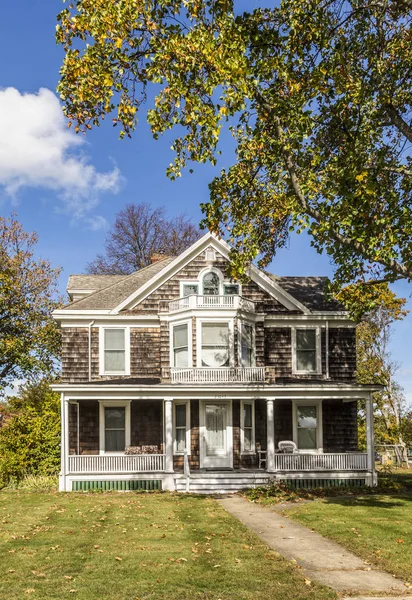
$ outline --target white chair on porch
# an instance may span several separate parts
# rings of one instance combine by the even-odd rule
[[[296,453],[297,451],[297,446],[295,442],[287,440],[283,441],[280,441],[278,444],[279,453],[287,454],[292,453]]]

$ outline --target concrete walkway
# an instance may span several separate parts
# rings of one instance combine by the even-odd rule
[[[372,593],[389,595],[394,592],[397,596],[397,600],[401,598],[412,600],[412,596],[400,596],[401,593],[411,593],[411,589],[406,587],[402,581],[387,573],[373,568],[364,561],[342,547],[301,525],[283,516],[271,508],[254,504],[238,496],[219,499],[219,503],[231,514],[251,529],[272,548],[290,560],[294,560],[303,570],[307,578],[315,580],[340,592],[359,595]]]

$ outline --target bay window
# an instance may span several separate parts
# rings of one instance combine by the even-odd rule
[[[240,327],[240,336],[241,338],[240,342],[241,350],[241,363],[242,367],[252,367],[254,362],[254,327],[248,324],[242,323]]]
[[[230,364],[230,347],[229,322],[201,322],[201,367],[228,367]]]
[[[171,337],[172,347],[172,357],[171,364],[175,367],[182,367],[182,368],[191,366],[191,361],[189,351],[189,324],[187,323],[178,324],[172,325],[172,333]]]

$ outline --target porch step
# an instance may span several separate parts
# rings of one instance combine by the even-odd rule
[[[267,475],[263,474],[247,473],[240,475],[237,473],[209,473],[195,474],[191,475],[189,491],[192,493],[207,494],[221,494],[234,493],[246,488],[252,488],[257,486],[266,484],[268,480]],[[175,487],[177,492],[186,492],[186,479],[183,475],[175,479]]]

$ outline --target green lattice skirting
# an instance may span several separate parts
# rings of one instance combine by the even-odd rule
[[[112,490],[117,491],[155,490],[162,490],[162,480],[113,480],[103,481],[96,480],[94,481],[72,481],[72,491],[86,491],[97,490],[108,491]]]

